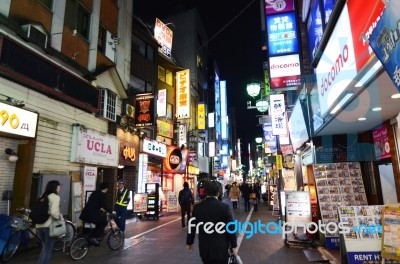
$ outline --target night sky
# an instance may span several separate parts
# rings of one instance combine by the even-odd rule
[[[169,0],[165,1],[155,0],[134,0],[134,14],[141,18],[145,22],[149,24],[153,24],[157,16],[161,19],[175,12],[183,11],[196,6],[199,11],[206,29],[208,36],[211,40],[208,44],[209,52],[215,55],[221,74],[220,78],[227,80],[228,106],[236,108],[237,136],[243,140],[242,150],[247,150],[247,142],[254,141],[255,136],[262,136],[261,126],[257,126],[259,112],[255,109],[247,109],[246,102],[252,100],[252,105],[255,105],[255,100],[250,97],[246,91],[246,84],[255,81],[263,81],[262,60],[265,56],[261,50],[262,42],[260,10],[260,5],[258,0],[183,0]]]

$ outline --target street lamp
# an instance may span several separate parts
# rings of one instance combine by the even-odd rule
[[[268,110],[269,106],[269,104],[267,100],[261,96],[261,99],[257,100],[256,103],[256,107],[259,112],[263,113]]]
[[[260,91],[261,88],[259,83],[250,83],[249,85],[248,83],[246,89],[248,94],[254,98],[254,97],[259,95]]]

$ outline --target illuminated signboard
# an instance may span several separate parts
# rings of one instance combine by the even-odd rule
[[[318,49],[322,38],[323,32],[322,21],[322,17],[320,9],[319,1],[318,0],[314,0],[311,4],[311,11],[307,21],[308,43],[310,54],[310,58],[312,62],[314,58]]]
[[[300,61],[298,53],[293,55],[290,55],[274,57],[269,57],[270,72],[270,76],[271,82],[270,84],[271,88],[281,88],[299,85],[301,85],[301,78]]]
[[[270,112],[272,124],[272,129],[273,135],[283,135],[287,134],[286,114],[284,94],[273,94],[275,95],[270,95]]]
[[[165,25],[162,21],[157,18],[156,17],[156,21],[154,31],[154,37],[160,45],[159,52],[160,52],[169,58],[171,58],[172,43],[173,37],[173,31]]]
[[[153,126],[155,125],[154,118],[155,120],[154,109],[154,95],[150,93],[146,94],[140,94],[136,95],[135,114],[135,118],[136,126],[141,127]]]
[[[171,173],[181,173],[185,172],[186,165],[185,161],[186,161],[187,154],[187,150],[181,150],[180,148],[171,146],[167,146],[167,154],[165,159],[163,159],[164,167],[164,172]]]
[[[220,89],[221,113],[221,139],[228,139],[227,130],[228,125],[227,108],[226,86],[226,81],[220,81]]]
[[[197,120],[197,128],[200,129],[206,129],[206,117],[205,104],[203,103],[199,103],[197,109],[197,115],[198,113]]]
[[[187,70],[180,71],[176,73],[177,82],[176,85],[176,109],[177,107],[176,114],[176,118],[179,119],[189,118],[190,116],[190,73],[189,69],[185,69]]]
[[[168,123],[160,120],[157,120],[157,135],[163,136],[164,137],[173,138],[173,124]]]
[[[215,125],[215,117],[214,119],[215,113],[213,112],[211,113],[209,113],[208,116],[208,126],[209,128],[213,128]]]
[[[216,153],[215,144],[215,142],[209,142],[208,145],[209,143],[209,148],[208,148],[209,150],[208,157],[214,157]]]
[[[166,157],[166,152],[167,148],[165,144],[161,143],[158,142],[154,140],[150,140],[146,138],[143,141],[143,152],[147,153],[160,157]]]
[[[271,15],[266,17],[268,46],[268,51],[270,56],[274,55],[278,55],[298,52],[298,44],[297,31],[296,18],[295,13],[287,13],[281,14]]]
[[[324,24],[325,22],[325,28],[328,23],[334,7],[335,5],[336,0],[323,0],[323,10],[325,18]]]
[[[157,106],[157,116],[160,117],[165,117],[167,114],[167,91],[166,89],[162,89],[158,91]]]
[[[265,13],[268,14],[272,14],[279,13],[283,12],[294,11],[295,6],[294,5],[294,0],[265,0]]]
[[[307,127],[301,105],[300,100],[297,100],[290,117],[288,125],[291,139],[292,145],[295,150],[301,146],[304,142],[308,140],[308,134]]]
[[[148,160],[148,155],[146,154],[139,154],[139,159],[138,178],[138,193],[141,193],[145,192],[145,185],[147,182]]]
[[[0,103],[0,111],[1,117],[0,128],[0,132],[4,132],[9,134],[22,136],[32,138],[36,137],[38,114],[33,112],[29,111],[3,103]]]

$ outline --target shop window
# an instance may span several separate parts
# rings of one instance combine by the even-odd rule
[[[100,109],[99,116],[112,121],[116,121],[116,113],[117,95],[109,90],[107,89],[100,89]]]

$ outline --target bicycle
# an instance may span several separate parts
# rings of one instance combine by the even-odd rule
[[[101,238],[100,242],[106,238],[107,238],[107,243],[108,247],[112,250],[116,250],[122,247],[124,243],[125,236],[123,232],[118,228],[113,218],[113,214],[107,213],[106,218],[107,216],[107,225],[103,234]],[[72,243],[70,247],[69,256],[74,260],[79,260],[83,258],[87,255],[89,248],[92,245],[89,239],[89,235],[83,235],[76,238]],[[94,225],[90,224],[91,233],[93,230],[93,226]]]
[[[42,243],[40,239],[33,230],[35,229],[34,225],[29,218],[29,214],[31,210],[27,208],[16,208],[17,213],[10,219],[10,225],[11,229],[9,237],[5,245],[1,254],[1,261],[4,263],[11,259],[18,249],[21,244],[21,240],[23,239],[24,232],[28,232],[42,247]],[[53,250],[57,251],[61,250],[65,250],[66,246],[70,244],[76,235],[76,229],[72,222],[66,220],[66,234],[57,239],[54,245]],[[59,247],[61,243],[62,247]]]

